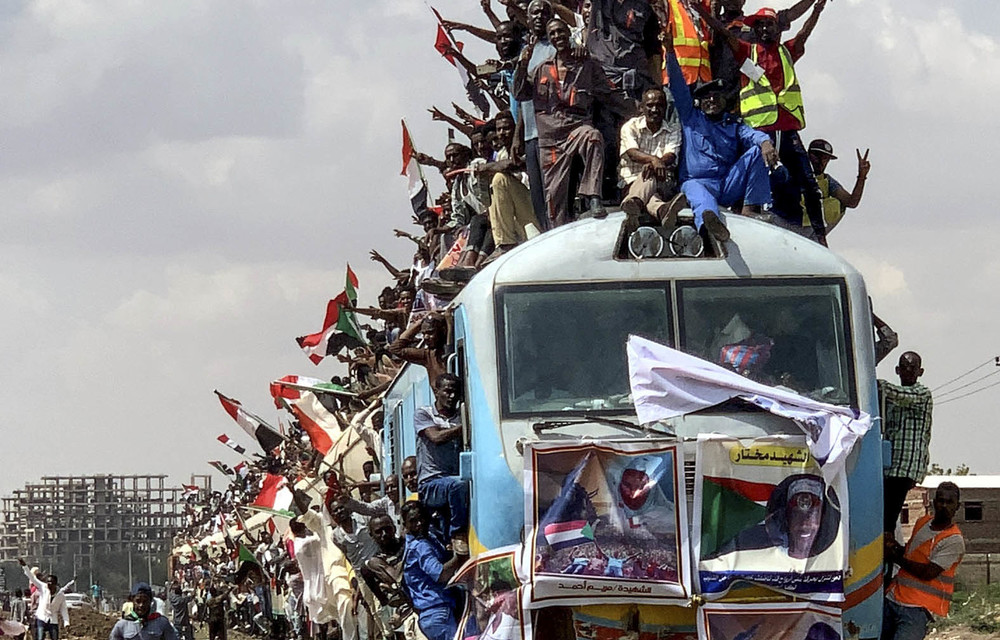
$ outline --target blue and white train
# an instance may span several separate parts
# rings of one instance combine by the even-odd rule
[[[871,308],[862,277],[850,264],[829,250],[787,230],[741,216],[727,216],[733,240],[726,257],[636,259],[629,255],[623,213],[614,213],[602,220],[585,220],[545,233],[505,254],[475,276],[453,302],[450,368],[465,380],[464,414],[468,447],[461,460],[462,475],[472,483],[470,544],[474,553],[521,542],[524,523],[523,446],[527,441],[586,437],[622,440],[642,433],[611,424],[603,418],[637,421],[630,399],[625,342],[634,333],[708,359],[736,335],[749,329],[786,338],[770,357],[784,361],[784,384],[836,404],[853,406],[875,417],[878,413]],[[849,456],[849,568],[843,612],[844,637],[876,638],[880,633],[882,588],[882,443],[878,428],[872,428]],[[400,374],[385,397],[385,473],[398,473],[402,458],[415,452],[414,410],[432,401],[424,368],[409,365]],[[678,437],[691,441],[704,431],[722,432],[741,437],[800,432],[789,421],[763,413],[724,407],[672,420]],[[692,498],[694,463],[692,457],[684,461],[689,505]],[[572,423],[552,429],[535,429],[539,424],[556,421]],[[678,618],[694,620],[689,607]]]

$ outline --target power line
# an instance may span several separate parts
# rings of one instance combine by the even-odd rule
[[[969,392],[961,395],[949,398],[937,404],[939,406],[946,404],[955,400],[958,400],[975,394],[993,387],[1000,386],[1000,381],[994,383]]]
[[[941,396],[946,396],[973,385],[1000,372],[1000,368],[993,371],[970,382],[950,390],[943,392]]]
[[[962,378],[993,362],[997,362],[1000,366],[1000,357],[994,357],[956,377],[932,389],[933,392],[937,391]]]

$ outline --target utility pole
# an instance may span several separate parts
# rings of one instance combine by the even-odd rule
[[[131,545],[128,548],[128,570],[129,580],[128,584],[130,590],[133,584],[134,585],[133,573],[132,560],[132,556]]]

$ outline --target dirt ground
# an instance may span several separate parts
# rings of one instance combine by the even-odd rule
[[[88,608],[73,608],[70,613],[71,626],[63,632],[61,637],[85,640],[107,640],[114,625],[118,619],[117,615],[110,616],[100,613]],[[195,624],[195,640],[208,640],[207,625],[201,625]],[[256,640],[238,631],[230,630],[228,636],[229,640]]]
[[[79,608],[72,610],[70,614],[71,624],[65,633],[64,637],[85,640],[106,640],[117,618],[116,616],[107,616],[89,609]],[[933,631],[927,636],[927,640],[1000,640],[1000,634],[984,634],[978,633],[966,627],[958,626]],[[207,630],[203,625],[200,629],[196,624],[195,631],[195,640],[207,640]],[[250,637],[237,632],[230,631],[229,636],[231,640],[251,640]]]
[[[927,637],[928,640],[994,640],[1000,637],[1000,635],[994,634],[984,634],[976,632],[964,626],[957,626],[945,629],[932,631]]]

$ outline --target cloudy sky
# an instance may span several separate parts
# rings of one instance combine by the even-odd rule
[[[405,180],[399,177],[399,118],[408,118],[417,147],[439,153],[447,134],[424,110],[460,98],[456,72],[433,51],[433,20],[422,0],[139,2],[131,0],[8,0],[0,4],[0,191],[6,205],[0,247],[0,423],[3,427],[1,494],[44,474],[167,472],[178,483],[214,458],[237,462],[214,438],[224,432],[251,444],[222,411],[211,390],[218,388],[271,418],[267,381],[286,374],[331,376],[333,364],[312,367],[292,338],[320,329],[325,301],[342,289],[345,262],[350,261],[361,278],[362,297],[372,300],[386,278],[366,257],[373,246],[403,266],[413,251],[390,230],[408,224]],[[799,67],[808,116],[807,138],[825,136],[842,156],[829,170],[850,188],[855,174],[854,148],[870,148],[873,167],[864,203],[834,232],[830,243],[864,272],[879,313],[899,332],[904,347],[921,351],[932,388],[1000,353],[995,317],[1000,308],[1000,230],[993,211],[1000,129],[993,111],[1000,100],[1000,6],[991,0],[838,0],[830,3]],[[948,467],[965,461],[978,473],[1000,473],[994,428],[999,387],[938,408],[932,457]],[[437,0],[445,16],[485,24],[475,0]],[[473,58],[485,58],[491,49],[468,39]]]

